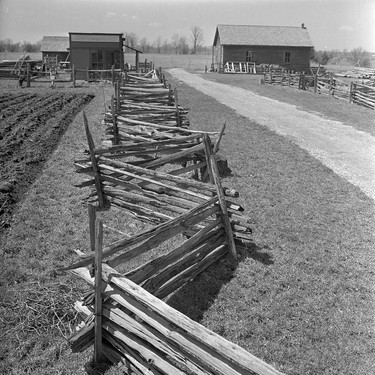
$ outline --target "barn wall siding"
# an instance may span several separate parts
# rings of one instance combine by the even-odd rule
[[[224,45],[223,60],[224,65],[227,61],[246,61],[246,51],[253,51],[255,56],[255,63],[258,64],[264,63],[265,64],[277,64],[282,66],[289,70],[300,71],[309,71],[310,63],[310,47],[283,47],[261,46],[234,46]],[[290,52],[291,56],[291,63],[284,63],[284,52]]]

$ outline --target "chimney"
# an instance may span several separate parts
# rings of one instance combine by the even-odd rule
[[[304,22],[303,24],[302,22],[301,27],[302,29],[306,29]]]

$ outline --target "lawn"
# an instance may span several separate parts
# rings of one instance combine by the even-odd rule
[[[342,179],[291,142],[184,84],[169,77],[172,87],[178,88],[180,105],[190,108],[189,117],[192,128],[209,131],[218,130],[226,120],[227,128],[220,151],[227,157],[233,175],[223,179],[223,184],[239,190],[241,202],[252,221],[255,243],[251,253],[236,263],[227,257],[183,288],[169,300],[170,304],[202,324],[241,346],[287,374],[375,374],[374,343],[374,204],[360,190]],[[85,374],[83,367],[93,354],[90,350],[80,355],[70,353],[66,340],[78,320],[71,306],[85,288],[77,279],[55,273],[55,269],[72,262],[75,249],[88,250],[87,208],[83,200],[88,191],[73,187],[83,179],[73,171],[73,160],[81,157],[86,145],[82,117],[79,113],[63,135],[54,153],[49,157],[37,179],[18,203],[9,229],[1,235],[1,327],[2,333],[0,374]],[[271,97],[290,102],[333,119],[350,121],[350,110],[356,111],[352,126],[371,133],[370,110],[330,99],[323,100],[313,94],[259,85],[254,77],[235,76],[207,74],[207,78],[247,88]],[[85,108],[96,144],[104,139],[104,132],[100,124],[103,114],[104,100],[112,94],[111,86],[89,86],[85,90],[96,97]],[[107,221],[122,221],[118,212],[113,215],[103,214]],[[116,373],[116,368],[107,373]]]

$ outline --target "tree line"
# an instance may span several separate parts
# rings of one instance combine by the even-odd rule
[[[346,50],[341,51],[339,50],[316,50],[318,51],[313,50],[311,60],[322,65],[332,64],[333,65],[341,65],[339,64],[347,65],[347,63],[361,67],[371,67],[371,54],[361,47],[351,49],[350,51]]]
[[[132,32],[124,32],[125,41],[125,45],[131,47],[131,48],[140,50],[145,53],[162,53],[169,54],[173,53],[178,54],[211,54],[211,47],[203,46],[204,37],[202,28],[198,26],[192,26],[190,35],[188,37],[183,35],[175,34],[170,38],[163,38],[159,35],[155,40],[150,41],[146,38],[141,38],[136,34]],[[0,52],[40,52],[41,40],[35,43],[25,42],[17,42],[13,43],[9,38],[5,40],[0,40]],[[127,48],[125,48],[125,52],[127,52]]]
[[[159,35],[155,40],[150,41],[145,37],[139,38],[138,35],[132,32],[124,32],[126,46],[140,50],[145,53],[170,54],[211,54],[211,47],[203,46],[203,42],[204,38],[203,31],[199,26],[193,26],[191,29],[191,34],[187,37],[183,35],[175,34],[170,38],[163,38]],[[126,48],[124,52],[127,52]]]

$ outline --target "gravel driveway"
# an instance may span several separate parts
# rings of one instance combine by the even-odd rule
[[[375,138],[367,133],[355,129],[338,121],[329,120],[319,115],[298,109],[295,106],[258,95],[250,91],[228,85],[208,81],[198,75],[189,73],[183,70],[175,68],[168,70],[175,78],[212,97],[221,103],[233,109],[239,114],[253,120],[290,139],[340,176],[359,188],[370,198],[375,199]]]

